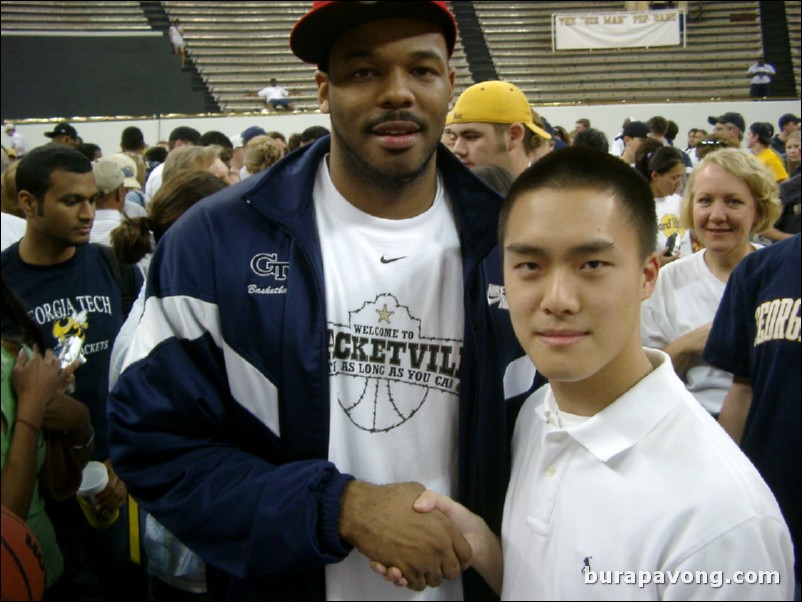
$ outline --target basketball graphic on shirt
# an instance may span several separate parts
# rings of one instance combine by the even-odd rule
[[[412,418],[426,402],[432,391],[441,391],[457,396],[459,391],[458,367],[460,362],[461,346],[459,341],[426,337],[422,332],[421,322],[392,294],[382,294],[349,313],[349,324],[329,324],[330,375],[347,376],[337,379],[337,402],[352,423],[359,428],[371,432],[384,432],[394,429]]]

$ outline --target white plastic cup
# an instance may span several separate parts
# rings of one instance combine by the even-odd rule
[[[107,468],[102,462],[90,461],[83,470],[81,484],[77,492],[77,500],[89,523],[95,528],[102,529],[110,527],[119,517],[119,509],[109,512],[98,511],[96,496],[107,488],[109,478]]]

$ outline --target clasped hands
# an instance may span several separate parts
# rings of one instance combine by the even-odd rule
[[[483,520],[449,498],[427,490],[418,483],[401,483],[378,486],[359,481],[353,481],[347,485],[341,503],[340,536],[355,546],[371,561],[371,567],[389,582],[418,591],[440,585],[444,579],[455,579],[478,560],[475,555],[478,550],[484,556],[489,540],[498,542]]]

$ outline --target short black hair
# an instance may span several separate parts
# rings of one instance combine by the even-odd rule
[[[86,156],[90,161],[94,161],[97,154],[101,149],[97,144],[84,142],[77,145],[74,148]]]
[[[664,117],[660,116],[654,116],[647,121],[647,124],[651,131],[653,133],[659,136],[664,137],[667,131],[668,126],[668,122]]]
[[[201,134],[196,129],[186,126],[180,126],[171,131],[168,141],[168,143],[171,149],[175,146],[175,142],[182,140],[190,142],[194,145],[200,145]]]
[[[143,160],[146,167],[146,175],[149,176],[150,174],[158,165],[163,164],[167,157],[168,151],[162,146],[151,146],[146,149],[143,155]]]
[[[168,153],[167,149],[162,146],[153,146],[147,148],[143,156],[144,160],[153,162],[162,163],[166,160]]]
[[[774,129],[773,125],[767,122],[755,122],[750,125],[749,128],[753,135],[757,137],[758,141],[762,144],[767,146],[771,144],[771,140],[774,134]]]
[[[667,120],[667,128],[665,136],[667,140],[671,141],[675,140],[679,132],[678,124],[672,120]]]
[[[213,130],[204,133],[200,139],[200,146],[218,145],[228,149],[233,149],[233,145],[229,137],[222,132]]]
[[[641,253],[644,259],[655,251],[657,236],[657,221],[655,201],[649,184],[634,170],[619,158],[589,146],[572,146],[553,151],[526,169],[516,180],[502,205],[499,217],[499,241],[502,248],[509,215],[517,199],[524,194],[539,189],[549,188],[565,190],[590,189],[610,192],[621,205],[628,219],[638,236]]]
[[[574,136],[573,145],[576,146],[588,146],[596,148],[605,152],[609,152],[609,143],[605,134],[597,129],[591,128],[579,132]]]
[[[92,172],[92,164],[86,156],[73,148],[62,145],[49,144],[34,149],[23,156],[17,167],[16,180],[17,192],[26,191],[38,199],[43,199],[50,186],[50,177],[53,171],[60,170],[80,174]]]
[[[656,140],[654,142],[646,141],[650,144],[643,144],[639,150],[636,157],[636,168],[645,179],[649,182],[651,181],[651,174],[655,172],[660,175],[664,175],[679,164],[685,165],[684,157],[680,151],[673,147],[663,145],[660,141]]]
[[[323,126],[310,126],[301,133],[300,142],[304,144],[316,141],[317,139],[321,138],[330,134],[329,130]]]
[[[124,152],[138,152],[147,146],[145,145],[143,132],[138,127],[130,126],[124,129],[121,136],[121,147]]]
[[[39,353],[43,354],[47,347],[42,334],[39,328],[29,315],[27,305],[8,283],[4,272],[0,269],[0,280],[1,284],[0,295],[0,306],[2,310],[2,338],[24,343],[32,347],[36,346]]]

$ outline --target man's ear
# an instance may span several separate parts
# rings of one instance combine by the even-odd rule
[[[644,263],[643,268],[643,276],[641,294],[641,301],[648,299],[653,293],[656,286],[660,264],[656,253],[651,253]]]
[[[18,193],[18,203],[26,219],[29,219],[33,217],[37,214],[37,209],[38,199],[27,190],[23,190]]]
[[[329,102],[328,98],[329,88],[329,76],[324,72],[316,69],[315,78],[318,88],[318,101],[320,105],[320,111],[325,114],[329,113]]]
[[[522,145],[524,140],[525,128],[524,124],[518,123],[514,123],[510,125],[507,131],[507,135],[509,139],[509,146],[511,150],[517,146]]]

